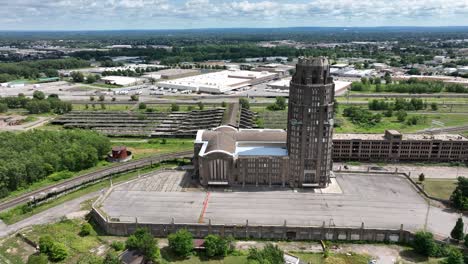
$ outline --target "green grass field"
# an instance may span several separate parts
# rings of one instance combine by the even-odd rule
[[[424,186],[424,190],[431,196],[442,199],[448,200],[456,187],[457,181],[458,180],[452,179],[425,179],[425,181],[421,184]]]
[[[441,113],[440,111],[434,112],[408,112],[408,117],[413,116],[422,116],[422,121],[416,125],[408,125],[404,122],[397,121],[396,117],[383,117],[381,122],[373,126],[363,126],[352,123],[349,119],[342,116],[343,106],[341,106],[338,111],[336,117],[336,122],[339,123],[339,127],[335,127],[335,133],[382,133],[388,129],[395,129],[405,133],[415,132],[437,126],[433,125],[431,121],[436,121],[443,122],[445,127],[455,126],[468,125],[468,114],[464,113]],[[268,111],[256,106],[254,109],[258,114],[265,128],[281,129],[286,129],[287,125],[287,111]]]
[[[405,123],[398,122],[395,117],[388,118],[384,117],[381,122],[373,126],[362,126],[354,124],[346,118],[342,117],[341,112],[337,116],[337,120],[341,122],[340,127],[335,127],[335,132],[340,133],[382,133],[388,129],[395,129],[401,132],[409,133],[433,127],[438,127],[432,125],[432,120],[443,122],[446,127],[466,125],[468,124],[468,114],[459,113],[455,114],[456,113],[451,114],[435,113],[422,114],[413,112],[408,113],[408,117],[413,116],[422,116],[423,120],[420,124],[414,125],[408,125]]]
[[[193,150],[193,139],[174,139],[176,138],[160,139],[155,138],[147,141],[141,142],[136,142],[137,139],[133,141],[127,140],[111,140],[113,146],[122,145],[127,146],[128,149],[133,152],[133,156],[137,159],[151,155],[182,151],[189,150]]]

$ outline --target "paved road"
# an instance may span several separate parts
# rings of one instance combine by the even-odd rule
[[[45,193],[69,189],[91,181],[93,181],[115,174],[147,166],[154,163],[157,163],[164,160],[168,160],[180,157],[185,157],[193,155],[193,150],[166,154],[160,154],[116,165],[78,176],[57,184],[52,185],[30,192],[24,194],[15,198],[0,203],[0,211],[14,207],[21,204],[27,203],[33,196],[37,196]]]
[[[64,203],[32,216],[28,218],[16,223],[11,225],[7,225],[0,221],[0,237],[6,236],[14,233],[26,227],[32,226],[34,225],[45,224],[58,221],[62,217],[75,212],[80,211],[80,204],[85,201],[93,198],[99,195],[99,191],[94,193],[91,193],[70,201]]]
[[[419,166],[406,163],[390,164],[382,166],[374,163],[363,163],[360,165],[347,165],[349,171],[366,171],[370,168],[381,168],[381,170],[389,172],[393,172],[397,170],[400,172],[409,173],[410,171],[412,177],[418,177],[419,174],[424,173],[426,178],[432,178],[455,179],[460,176],[468,177],[468,167],[434,166],[430,165],[426,166]],[[334,170],[337,171],[340,167],[344,172],[344,163],[336,162],[334,165]]]

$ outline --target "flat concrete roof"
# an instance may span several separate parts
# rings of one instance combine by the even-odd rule
[[[468,141],[468,138],[461,135],[455,134],[432,134],[434,135],[428,134],[402,134],[402,140],[428,141],[432,140],[455,141]],[[333,140],[354,140],[352,139],[361,140],[385,140],[384,134],[359,134],[361,133],[351,134],[353,133],[341,134],[338,133],[333,135]]]

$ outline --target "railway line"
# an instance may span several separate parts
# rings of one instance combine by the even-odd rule
[[[131,161],[113,166],[104,168],[75,177],[69,179],[62,182],[45,187],[26,193],[14,198],[0,202],[0,212],[28,202],[41,197],[50,197],[64,192],[70,190],[75,189],[85,184],[95,182],[116,174],[130,171],[164,161],[171,160],[177,158],[192,157],[193,153],[193,149],[192,150],[184,151],[165,154],[160,154],[136,160]]]

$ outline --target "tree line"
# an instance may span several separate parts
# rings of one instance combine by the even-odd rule
[[[55,77],[59,76],[57,70],[62,69],[73,69],[78,68],[89,67],[90,63],[84,60],[79,59],[75,58],[66,58],[62,59],[46,60],[28,61],[9,63],[0,63],[0,82],[6,82],[21,78],[30,79],[36,79],[42,77]]]
[[[72,105],[70,102],[66,102],[59,99],[58,95],[54,94],[51,94],[46,98],[44,93],[40,91],[34,91],[32,99],[20,94],[16,97],[0,97],[0,112],[5,112],[9,109],[15,109],[22,108],[27,109],[30,114],[36,114],[47,113],[52,112],[58,114],[62,114],[70,112],[72,109]]]
[[[26,187],[35,182],[43,179],[56,172],[67,171],[78,171],[95,166],[99,160],[103,159],[110,149],[110,143],[109,139],[95,132],[84,130],[48,131],[33,130],[21,133],[4,132],[0,133],[0,177],[0,197],[6,197],[10,192]]]
[[[350,106],[352,107],[348,107],[343,110],[343,116],[349,118],[350,121],[355,124],[360,125],[367,126],[371,126],[376,125],[376,124],[381,122],[382,118],[382,114],[379,113],[375,114],[365,109],[355,106]]]
[[[368,102],[368,108],[375,111],[382,110],[389,110],[389,109],[397,111],[400,110],[412,111],[423,110],[427,108],[427,103],[422,100],[423,99],[413,98],[409,100],[402,98],[396,98],[393,102],[388,100],[382,99],[383,100],[374,99]],[[434,103],[436,107],[430,106],[437,109],[437,103]]]

